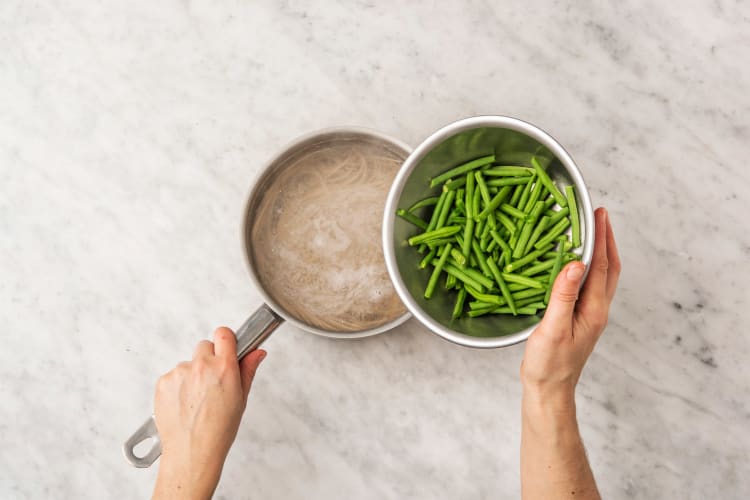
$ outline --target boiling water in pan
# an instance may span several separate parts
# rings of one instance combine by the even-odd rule
[[[252,257],[260,280],[265,290],[288,314],[309,325],[330,331],[353,332],[374,328],[394,320],[406,312],[392,286],[384,262],[381,243],[381,227],[384,205],[391,184],[404,158],[402,154],[370,139],[356,137],[319,144],[288,162],[266,186],[260,200],[251,230]]]

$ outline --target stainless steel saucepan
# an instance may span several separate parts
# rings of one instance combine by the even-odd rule
[[[393,288],[385,267],[380,239],[383,207],[394,177],[411,150],[406,144],[378,132],[357,128],[337,128],[315,132],[297,139],[263,169],[247,197],[241,227],[241,238],[245,260],[251,279],[265,301],[236,331],[238,359],[260,346],[282,322],[286,321],[305,331],[324,336],[349,339],[373,335],[390,330],[410,317]],[[156,419],[151,415],[123,445],[124,456],[134,467],[149,467],[162,454]],[[148,438],[154,439],[148,452],[138,456],[133,449]]]

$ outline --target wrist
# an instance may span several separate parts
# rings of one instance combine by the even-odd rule
[[[163,453],[160,462],[154,494],[154,498],[173,498],[177,497],[195,500],[202,500],[211,498],[220,478],[223,463],[209,463],[191,459],[189,454],[176,456]]]
[[[522,402],[522,422],[526,430],[540,436],[544,436],[546,441],[553,442],[565,440],[572,436],[570,431],[576,431],[572,434],[577,436],[577,420],[574,390],[542,388],[524,386]]]

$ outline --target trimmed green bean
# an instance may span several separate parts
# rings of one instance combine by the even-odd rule
[[[466,224],[464,227],[464,231],[463,240],[461,243],[462,252],[464,256],[468,259],[471,249],[471,241],[473,240],[474,220],[473,218],[467,217]]]
[[[469,311],[467,314],[471,317],[477,317],[488,314],[508,314],[513,313],[517,315],[533,315],[537,314],[537,309],[532,307],[526,306],[528,307],[518,308],[515,312],[509,307],[497,307],[490,310],[484,309]]]
[[[523,225],[519,236],[512,246],[513,250],[512,258],[517,259],[524,255],[524,251],[533,229],[533,225],[529,222],[528,222]]]
[[[492,260],[488,259],[487,264],[490,269],[495,280],[498,285],[502,295],[510,308],[513,314],[516,315],[517,313],[516,309],[515,302],[507,285],[496,263]]]
[[[544,298],[544,303],[548,304],[551,296],[551,292],[555,281],[559,273],[562,266],[562,260],[564,252],[562,244],[557,253],[550,275],[548,283],[547,291]]]
[[[432,261],[436,254],[438,249],[436,248],[432,248],[428,254],[420,261],[419,268],[422,269],[426,268],[428,264]]]
[[[455,242],[454,238],[448,237],[444,238],[432,239],[424,243],[424,244],[428,245],[426,246],[431,249],[437,247],[441,247],[450,242]]]
[[[576,198],[574,189],[575,188],[571,185],[565,187],[565,191],[568,202],[571,222],[572,240],[573,248],[581,247],[579,214],[578,214]]]
[[[558,189],[546,172],[541,166],[535,156],[531,158],[531,163],[534,168],[539,179],[544,185],[561,207],[567,207],[567,200]]]
[[[459,289],[457,298],[452,314],[452,319],[458,319],[463,312],[465,300],[467,292],[465,288],[463,287]]]
[[[396,213],[398,216],[410,223],[424,230],[426,230],[428,226],[427,222],[403,209],[398,209]]]
[[[482,219],[494,214],[492,213],[503,203],[508,196],[512,188],[509,186],[505,186],[496,194],[478,215],[478,219]]]
[[[499,295],[482,293],[470,287],[467,287],[467,290],[478,302],[495,306],[505,305],[507,303],[503,297]],[[478,308],[478,305],[475,305],[474,308]]]
[[[480,268],[485,276],[492,276],[490,270],[487,266],[486,260],[477,241],[475,239],[472,243],[472,248],[475,257]],[[491,288],[491,281],[489,286]]]
[[[483,171],[483,174],[487,176],[531,176],[534,172],[533,168],[521,166],[494,166]]]
[[[478,290],[483,290],[483,286],[478,282],[469,276],[460,269],[450,264],[446,264],[443,269],[449,274],[453,276],[457,279],[461,281],[465,284],[473,287]]]
[[[491,239],[491,237],[489,233],[491,229],[490,224],[486,223],[483,228],[479,236],[480,240],[480,247],[483,252],[487,250],[487,246]],[[486,221],[490,221],[487,218]]]
[[[480,191],[477,186],[474,191],[472,201],[472,216],[476,221],[477,216],[480,212],[481,200],[481,195]]]
[[[547,227],[549,223],[550,218],[547,216],[542,216],[533,231],[527,243],[526,247],[524,251],[529,252],[533,247],[536,242],[537,242],[541,235]]]
[[[475,179],[473,175],[470,173],[466,175],[465,198],[464,204],[466,213],[467,219],[473,219],[475,214],[473,212],[473,201],[474,193]]]
[[[514,222],[504,214],[498,212],[497,217],[500,221],[500,222],[506,229],[510,235],[514,234],[516,231],[516,226]]]
[[[506,203],[502,203],[500,207],[502,211],[518,219],[525,220],[527,215],[522,211],[511,205]]]
[[[559,210],[560,211],[549,210],[544,214],[550,216],[550,225],[554,225],[556,223],[561,219],[569,214],[569,209],[570,208],[566,207]]]
[[[544,289],[545,285],[539,281],[527,277],[509,273],[501,273],[503,279],[509,283],[515,283],[524,285],[529,288],[533,288]]]
[[[503,259],[505,260],[506,264],[510,263],[512,251],[510,247],[500,236],[496,231],[491,231],[490,234],[495,242],[500,246],[503,251]]]
[[[424,293],[424,297],[428,299],[432,296],[438,280],[446,261],[449,255],[452,244],[448,243],[444,248],[442,254],[434,268],[428,282],[427,287]]]
[[[426,232],[433,230],[436,224],[439,217],[442,206],[445,201],[447,194],[443,192],[440,195],[434,209],[427,227]],[[419,250],[421,253],[424,249],[425,245],[420,245]]]
[[[433,197],[429,197],[416,202],[411,207],[406,210],[409,212],[413,212],[416,210],[424,207],[436,205],[439,199],[439,196],[435,196]]]
[[[513,234],[510,235],[509,242],[511,249],[515,249],[518,240],[520,236],[521,229],[526,219],[518,219],[515,224],[516,228]]]
[[[452,210],[453,206],[453,202],[455,195],[455,191],[448,191],[439,215],[438,219],[434,228],[432,229],[438,229],[444,226],[446,220],[450,211]]]
[[[491,289],[493,285],[493,282],[491,278],[483,274],[476,269],[471,267],[466,267],[468,268],[462,270],[465,274],[484,287],[484,288]]]
[[[460,190],[457,193],[456,197],[454,200],[454,204],[456,209],[458,213],[465,215],[466,213],[466,209],[462,194]]]
[[[455,276],[451,274],[448,274],[446,278],[445,287],[447,289],[455,288],[457,285],[457,280]]]
[[[509,202],[510,205],[515,207],[521,195],[521,194],[525,188],[525,185],[518,185],[514,190],[513,194],[510,201]]]
[[[547,305],[543,301],[543,297],[531,297],[526,299],[517,300],[516,303],[517,308],[530,307],[543,308]]]
[[[511,273],[532,262],[536,259],[542,255],[551,248],[551,244],[547,246],[530,253],[519,259],[508,264],[504,268],[505,273]]]
[[[543,184],[537,180],[534,185],[532,189],[528,200],[523,210],[527,214],[531,213],[536,206],[536,204],[540,199]],[[544,204],[542,201],[542,207],[540,210],[544,211]]]
[[[523,227],[517,242],[514,247],[513,256],[514,259],[518,259],[525,255],[527,246],[533,230],[539,217],[543,210],[544,202],[538,201],[535,205]]]
[[[548,270],[552,268],[554,263],[554,259],[549,259],[532,266],[524,270],[520,274],[523,276],[532,276]],[[558,253],[554,251],[555,255]]]
[[[426,232],[408,239],[409,246],[412,246],[434,240],[451,236],[459,232],[461,227],[457,225],[452,226],[447,226],[434,230]]]
[[[534,248],[538,249],[542,248],[552,242],[556,238],[564,231],[565,231],[570,223],[570,219],[564,218],[559,220],[557,224],[547,231],[547,233],[538,240],[534,247]]]
[[[515,283],[508,283],[508,287],[511,292],[515,292],[525,290],[531,288],[528,286],[523,284]]]
[[[461,177],[462,178],[452,180],[447,182],[443,185],[443,191],[457,190],[461,187],[464,186],[466,181],[465,178]]]
[[[543,290],[529,288],[524,290],[513,292],[512,295],[514,299],[519,300],[534,297],[543,298],[546,292]]]
[[[514,206],[518,209],[523,212],[526,204],[528,201],[533,186],[533,182],[531,181],[526,184],[518,201],[518,203]],[[531,179],[533,180],[533,175]]]
[[[469,303],[469,309],[471,310],[492,309],[501,305],[505,305],[505,301],[501,296],[496,296],[502,301],[500,304],[493,302],[488,302],[477,299]]]
[[[474,225],[473,200],[475,177],[469,172],[465,177],[466,178],[465,197],[464,205],[467,219],[464,227],[463,242],[461,242],[462,252],[464,256],[468,259],[471,251],[471,241],[473,238]]]
[[[486,218],[475,223],[474,234],[474,238],[477,239],[481,238],[481,234],[486,224]]]
[[[497,228],[496,218],[495,220],[495,215],[492,211],[487,216],[488,224],[492,230]]]
[[[528,176],[522,177],[506,177],[487,180],[486,184],[491,187],[506,187],[512,186],[525,185],[529,183],[532,177]]]
[[[479,189],[482,199],[485,204],[489,204],[491,199],[488,188],[482,175],[482,171],[478,171],[474,173],[476,181],[476,185]],[[480,212],[477,209],[477,213],[475,216]]]
[[[478,158],[469,162],[449,170],[436,177],[432,178],[430,185],[431,188],[436,186],[458,175],[466,173],[493,162],[495,161],[495,155],[491,154],[483,157]]]
[[[455,248],[450,249],[451,256],[455,261],[459,268],[464,268],[466,264],[466,259],[462,253],[457,249]]]
[[[442,192],[440,195],[434,209],[427,227],[427,231],[434,229],[438,219],[444,203],[448,193]]]

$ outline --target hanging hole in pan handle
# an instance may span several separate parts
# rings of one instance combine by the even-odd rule
[[[261,345],[275,330],[284,320],[264,303],[250,316],[236,332],[237,348],[237,356],[239,361],[247,354]],[[161,454],[161,443],[153,414],[123,444],[123,452],[127,461],[132,465],[139,468],[146,468],[151,466]],[[136,455],[136,447],[141,448],[140,444],[149,439],[153,440],[152,445],[148,452],[141,456]]]
[[[161,454],[161,443],[153,414],[137,429],[123,445],[123,452],[127,461],[132,465],[139,468],[146,468],[151,466]],[[136,448],[142,448],[138,445],[147,441],[151,441],[151,446],[147,453],[140,456],[136,454]]]

